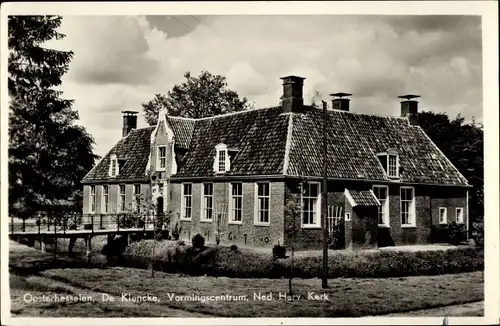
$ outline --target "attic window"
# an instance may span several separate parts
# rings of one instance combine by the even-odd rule
[[[389,151],[382,153],[378,153],[377,156],[388,177],[393,178],[398,178],[399,176],[399,160],[398,153],[394,150],[389,150]]]
[[[230,160],[227,146],[226,145],[221,143],[216,146],[215,147],[216,154],[214,160],[214,172],[217,173],[222,173],[226,172],[230,170]]]
[[[120,166],[119,167],[117,156],[114,154],[112,154],[110,158],[109,176],[111,177],[115,177],[119,174]]]
[[[165,170],[166,166],[167,151],[167,147],[163,145],[157,147],[157,171],[161,171]]]

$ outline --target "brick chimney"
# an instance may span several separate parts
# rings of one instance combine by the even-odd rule
[[[287,113],[291,112],[295,113],[299,113],[303,112],[303,80],[306,78],[295,76],[288,76],[284,77],[280,77],[283,81],[282,112]]]
[[[123,119],[122,137],[124,137],[128,136],[128,135],[132,129],[136,129],[137,127],[137,116],[138,112],[134,111],[122,111]]]
[[[335,97],[332,101],[332,109],[336,110],[349,111],[349,105],[350,99],[344,97],[352,96],[351,95],[353,94],[339,92],[341,93],[334,93],[329,95]]]
[[[418,103],[419,102],[414,99],[421,97],[419,95],[410,94],[404,95],[397,97],[401,99],[401,117],[405,117],[408,118],[410,124],[413,125],[418,125]]]

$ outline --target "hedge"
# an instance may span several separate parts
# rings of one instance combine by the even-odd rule
[[[329,278],[344,277],[375,278],[412,276],[470,272],[484,269],[484,250],[472,247],[462,247],[445,250],[425,251],[400,251],[390,250],[368,251],[336,252],[333,256],[329,256],[328,269]],[[192,275],[202,275],[247,278],[281,278],[290,276],[290,258],[280,259],[273,259],[273,255],[253,252],[249,250],[233,250],[229,247],[217,246],[195,249],[191,246],[171,241],[163,241],[158,243],[155,252],[155,270]],[[150,268],[153,241],[149,240],[143,240],[130,245],[123,254],[125,263],[128,267],[145,268]],[[322,278],[322,256],[301,256],[294,258],[294,265],[293,276],[301,278]]]

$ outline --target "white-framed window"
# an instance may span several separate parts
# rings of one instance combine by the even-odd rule
[[[215,150],[216,154],[214,158],[214,164],[213,169],[215,173],[222,173],[226,172],[230,170],[230,161],[228,151],[228,149],[226,145],[221,143],[216,146],[215,145]]]
[[[456,223],[461,224],[465,223],[464,222],[464,211],[463,207],[457,207],[456,210]]]
[[[182,184],[182,188],[181,209],[181,219],[186,220],[191,220],[192,216],[192,184],[190,183],[184,183],[186,184]]]
[[[242,202],[243,198],[242,193],[242,183],[230,183],[230,207],[229,212],[230,216],[229,221],[231,223],[242,223]]]
[[[382,185],[374,185],[373,187],[373,191],[375,195],[381,204],[382,205],[378,207],[378,225],[381,226],[388,226],[390,225],[389,216],[389,203],[388,186]]]
[[[401,227],[412,227],[416,226],[415,200],[414,189],[413,187],[400,187],[400,201],[401,223]]]
[[[133,208],[134,212],[139,213],[141,212],[141,202],[140,204],[141,196],[140,198],[141,190],[141,185],[139,184],[134,184],[133,203]]]
[[[345,213],[345,221],[350,221],[351,219],[351,214],[349,213]]]
[[[447,224],[447,207],[439,207],[439,223],[442,224]]]
[[[103,197],[102,204],[102,211],[103,213],[107,213],[109,210],[109,186],[107,185],[103,185],[102,188],[102,199]]]
[[[399,176],[398,162],[398,155],[396,154],[388,154],[388,157],[387,162],[388,160],[387,172],[389,177],[397,177]]]
[[[119,187],[118,198],[117,209],[118,207],[118,212],[124,212],[125,210],[125,188],[126,188],[124,184],[120,184]]]
[[[91,185],[90,188],[90,204],[89,211],[92,213],[94,213],[96,209],[96,189],[95,185]]]
[[[165,170],[166,166],[167,154],[167,147],[164,145],[162,145],[157,147],[157,170]]]
[[[204,183],[202,184],[201,205],[201,216],[200,220],[203,221],[212,221],[213,213],[213,183]]]
[[[319,182],[306,182],[301,187],[301,198],[302,206],[301,204],[302,227],[320,227],[321,225],[320,213],[321,203],[321,191]]]
[[[270,225],[270,182],[259,182],[255,184],[255,224],[260,225]]]
[[[399,176],[399,157],[396,151],[392,149],[385,153],[380,153],[376,154],[382,166],[387,174],[388,177],[393,178],[398,178]]]
[[[119,173],[119,167],[118,160],[116,154],[112,154],[110,157],[110,161],[109,176],[112,177],[116,177]]]

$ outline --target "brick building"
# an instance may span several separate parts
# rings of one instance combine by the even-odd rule
[[[172,117],[161,111],[156,126],[137,129],[137,112],[123,111],[123,137],[82,181],[84,189],[83,217],[85,221],[110,221],[119,212],[139,210],[138,194],[151,196],[159,211],[173,211],[173,222],[182,226],[181,238],[188,239],[198,232],[210,242],[214,241],[217,230],[222,231],[222,243],[255,246],[290,245],[290,228],[294,221],[297,228],[296,243],[301,248],[321,248],[321,187],[323,160],[323,111],[303,104],[302,90],[304,77],[289,76],[283,78],[283,98],[279,106],[198,119]],[[346,93],[337,93],[327,114],[328,228],[340,219],[344,220],[343,234],[345,248],[361,248],[394,245],[430,243],[432,228],[452,221],[468,225],[468,184],[466,180],[417,124],[418,104],[413,95],[401,97],[401,116],[387,117],[351,112]],[[301,210],[294,220],[285,215],[285,202],[294,195],[301,203]]]

